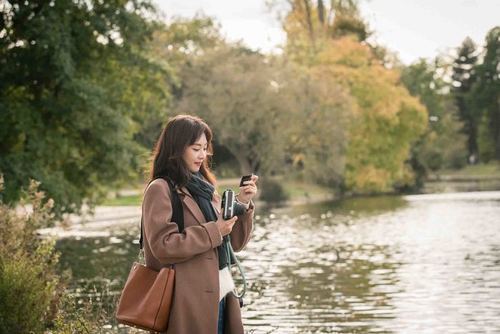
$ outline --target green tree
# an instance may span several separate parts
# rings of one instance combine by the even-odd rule
[[[413,150],[412,163],[414,170],[421,171],[420,177],[422,178],[430,171],[434,171],[443,168],[456,168],[464,166],[467,160],[466,136],[460,132],[464,126],[458,118],[457,111],[454,102],[447,89],[447,83],[437,74],[444,67],[439,58],[433,62],[428,62],[423,59],[403,69],[401,79],[411,94],[418,97],[426,107],[429,115],[427,132],[414,144]]]
[[[479,124],[478,135],[480,157],[486,161],[493,159],[500,160],[500,27],[496,26],[487,33],[484,57],[481,64],[477,65],[475,71],[476,75],[476,79],[471,88],[468,100],[470,106],[482,116]]]
[[[330,11],[334,13],[334,19],[330,30],[333,37],[354,36],[361,42],[366,41],[371,34],[367,23],[361,16],[358,6],[358,0],[332,0],[331,2]]]
[[[452,90],[456,105],[458,109],[460,118],[464,124],[463,130],[467,137],[468,152],[470,156],[478,157],[478,146],[477,142],[478,132],[478,124],[481,117],[479,110],[470,106],[467,102],[467,98],[470,93],[473,84],[476,78],[475,69],[478,57],[475,43],[468,36],[458,49],[457,56],[453,62],[452,73]]]
[[[171,23],[160,26],[154,31],[150,54],[158,61],[164,61],[175,69],[179,70],[191,60],[190,56],[198,55],[217,46],[225,43],[221,35],[219,25],[210,17],[199,15],[189,19],[183,18],[175,18]],[[175,83],[179,83],[177,78]]]
[[[188,66],[191,57],[213,48],[222,42],[218,26],[211,18],[199,15],[189,19],[177,18],[168,24],[157,24],[153,33],[152,40],[145,45],[145,53],[156,64],[165,70],[149,77],[157,81],[152,87],[158,86],[158,82],[164,83],[161,88],[171,93],[173,99],[179,99],[182,91],[181,72],[184,66]],[[143,146],[149,150],[152,148],[160,133],[162,128],[166,121],[165,110],[171,111],[171,104],[166,105],[167,99],[153,99],[157,95],[153,93],[146,103],[138,104],[136,110],[141,111],[140,131],[135,135],[136,140]],[[146,170],[150,166],[144,166]]]
[[[175,113],[186,113],[195,114],[205,119],[211,126],[215,134],[215,141],[229,150],[238,162],[242,173],[252,172],[266,174],[279,168],[284,159],[284,141],[279,130],[283,125],[286,119],[283,96],[279,94],[279,90],[275,81],[277,68],[269,64],[265,57],[259,54],[238,46],[221,45],[198,55],[194,55],[182,72],[181,79],[181,96],[174,109]]]
[[[285,113],[287,118],[286,126],[279,130],[284,132],[286,140],[286,160],[291,162],[293,172],[297,172],[304,179],[339,190],[343,186],[346,161],[346,151],[348,144],[348,130],[355,103],[347,90],[339,84],[319,67],[307,68],[293,67],[284,72],[280,81],[285,98],[286,108]]]
[[[105,195],[107,186],[114,186],[136,175],[144,149],[134,139],[134,134],[140,132],[142,119],[149,113],[165,107],[170,95],[162,86],[167,74],[164,68],[153,63],[144,53],[142,48],[150,37],[154,27],[154,8],[148,0],[78,1],[5,1],[1,3],[0,30],[0,169],[6,176],[5,201],[12,202],[19,198],[21,187],[26,185],[26,179],[31,178],[41,181],[41,188],[56,200],[56,213],[78,211],[84,202],[93,204]]]
[[[175,113],[193,113],[202,117],[209,122],[215,133],[215,143],[227,149],[238,162],[242,173],[254,172],[264,175],[297,171],[304,177],[322,184],[333,186],[341,185],[345,164],[346,131],[351,104],[351,100],[346,90],[319,71],[313,71],[286,63],[283,59],[262,56],[236,45],[218,44],[216,48],[191,56],[187,62],[181,78],[181,96],[175,109]]]

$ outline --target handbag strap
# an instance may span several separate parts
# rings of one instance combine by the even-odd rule
[[[171,221],[176,223],[178,225],[179,233],[182,233],[184,230],[183,207],[179,195],[175,189],[174,183],[169,177],[165,176],[161,176],[157,178],[161,178],[167,182],[170,192],[171,196],[170,196],[172,208],[173,212]],[[139,247],[141,251],[143,248],[143,218],[141,214],[141,232],[139,242]],[[151,182],[156,178],[155,178],[148,183],[148,187]]]

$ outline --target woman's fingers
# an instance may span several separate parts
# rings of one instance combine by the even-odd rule
[[[252,191],[256,191],[257,188],[255,187],[257,186],[251,185],[243,187],[242,186],[242,190],[246,192],[250,191],[248,190]]]
[[[232,230],[233,226],[239,218],[236,216],[234,216],[229,219],[225,220],[222,215],[223,214],[220,214],[216,223],[219,230],[223,236],[229,234]]]
[[[242,189],[257,188],[257,186],[253,183],[249,184],[248,184],[241,187],[239,188]]]
[[[225,221],[230,225],[233,225],[237,220],[237,216],[233,216],[233,217]]]
[[[256,183],[259,177],[256,175],[252,175],[251,179],[247,181],[244,181],[244,185],[240,187],[239,188],[241,197],[238,197],[242,200],[246,203],[246,202],[250,201],[253,196],[257,194],[257,188]]]
[[[237,216],[235,216],[225,222],[227,222],[228,232],[228,234],[231,233],[233,227],[237,220]]]
[[[245,185],[251,185],[256,186],[256,183],[259,177],[256,175],[252,175],[251,180],[245,181],[242,183]]]

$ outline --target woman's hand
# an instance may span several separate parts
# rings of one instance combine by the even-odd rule
[[[224,220],[222,216],[223,215],[219,215],[218,219],[216,222],[216,224],[222,236],[224,236],[230,234],[234,225],[238,218],[236,215],[228,220]]]
[[[256,194],[258,189],[257,188],[256,183],[259,177],[256,175],[252,175],[250,180],[246,181],[244,181],[244,186],[240,187],[240,191],[238,195],[237,196],[238,201],[239,201],[247,205]]]

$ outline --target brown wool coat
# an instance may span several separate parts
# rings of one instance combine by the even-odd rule
[[[145,191],[142,209],[144,229],[144,250],[146,265],[157,270],[164,266],[174,263],[176,272],[174,296],[167,334],[217,334],[217,329],[219,293],[218,258],[217,246],[222,244],[222,237],[215,222],[206,222],[203,213],[191,195],[185,187],[177,190],[184,208],[184,233],[179,233],[177,223],[171,222],[172,212],[169,187],[164,179],[155,179]],[[238,217],[230,235],[232,248],[236,252],[242,250],[250,239],[253,227],[254,206],[252,202],[250,209],[244,214]],[[231,294],[227,294],[226,299],[225,322],[225,334],[244,334],[239,301]],[[219,195],[215,194],[212,202],[220,215],[221,200]]]

